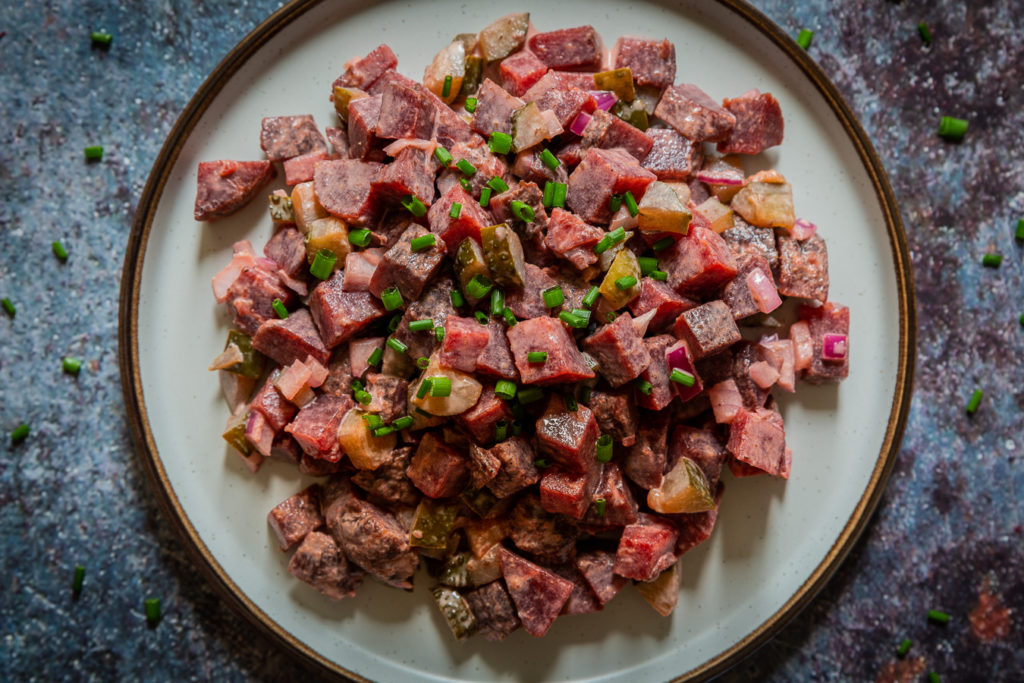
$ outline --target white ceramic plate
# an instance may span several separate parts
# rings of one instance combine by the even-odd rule
[[[192,221],[196,164],[203,159],[262,159],[257,137],[263,116],[312,113],[322,128],[335,120],[327,94],[344,61],[387,41],[399,56],[399,71],[417,79],[435,52],[456,33],[475,31],[514,7],[505,2],[380,2],[360,10],[361,2],[295,2],[273,16],[232,52],[202,87],[173,130],[145,191],[127,254],[122,294],[122,364],[126,398],[140,450],[167,513],[212,580],[251,620],[304,659],[327,670],[373,680],[651,680],[710,675],[727,667],[768,637],[813,596],[846,554],[876,503],[895,454],[908,404],[913,363],[913,309],[905,241],[884,175],[868,141],[833,88],[805,55],[757,12],[735,2],[521,2],[514,9],[529,12],[540,31],[592,22],[609,45],[622,33],[670,38],[677,48],[677,82],[697,82],[716,100],[756,87],[777,96],[786,118],[786,142],[763,156],[792,182],[798,214],[818,224],[831,252],[831,298],[852,308],[852,372],[840,387],[801,387],[796,397],[782,402],[794,462],[789,482],[763,477],[729,481],[718,524],[710,540],[684,557],[682,594],[673,617],[659,618],[632,589],[624,591],[602,613],[559,619],[542,640],[519,631],[501,644],[479,639],[456,645],[430,601],[424,576],[411,595],[369,581],[355,598],[334,604],[287,575],[287,557],[278,551],[264,520],[267,510],[306,484],[294,469],[269,461],[257,475],[250,475],[219,439],[227,414],[208,363],[222,348],[228,319],[212,300],[209,279],[229,260],[233,241],[246,238],[261,246],[272,233],[263,201],[212,225]]]

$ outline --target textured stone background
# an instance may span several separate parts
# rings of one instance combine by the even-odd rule
[[[166,0],[134,3],[1,0],[0,23],[0,293],[18,305],[17,318],[0,320],[0,680],[289,679],[295,665],[223,605],[197,573],[155,506],[128,436],[119,382],[116,333],[119,275],[136,202],[160,145],[190,95],[225,53],[280,4],[275,0],[236,2],[230,22],[219,3]],[[1021,680],[1024,675],[1024,539],[1021,522],[1024,380],[1020,244],[1012,237],[1016,219],[1024,217],[1024,14],[1023,2],[886,2],[882,0],[755,0],[754,4],[793,36],[804,26],[816,31],[810,51],[846,97],[877,147],[894,187],[908,233],[918,294],[919,356],[914,401],[898,463],[874,520],[837,575],[804,612],[724,680],[919,680],[933,669],[947,680]],[[934,134],[941,113],[969,118],[971,128],[962,144],[945,143]],[[150,595],[163,598],[165,617],[156,629],[147,629],[141,602]],[[89,31],[101,27],[116,35],[109,52],[90,48]],[[89,567],[84,592],[74,601],[69,587],[75,564]],[[59,359],[66,354],[87,359],[78,378],[61,373]],[[963,406],[976,385],[987,392],[977,415],[968,418]],[[102,163],[84,164],[81,148],[98,142],[107,148]],[[24,420],[33,426],[28,441],[13,446],[5,435]],[[49,243],[60,237],[72,255],[65,264],[54,260]],[[933,606],[953,615],[947,626],[930,624],[924,615]],[[981,255],[990,250],[1005,255],[1001,269],[982,268]],[[927,21],[935,41],[925,48],[916,33],[917,22]],[[893,651],[905,636],[915,641],[908,657],[898,661]]]

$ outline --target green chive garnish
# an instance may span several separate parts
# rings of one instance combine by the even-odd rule
[[[461,214],[462,205],[457,202],[453,202],[450,209],[449,213],[449,217],[454,218],[459,218]]]
[[[614,194],[609,198],[609,211],[613,214],[617,212],[621,208],[622,200],[622,195]]]
[[[546,307],[551,308],[559,306],[564,302],[564,293],[561,286],[555,286],[542,291],[542,297]]]
[[[607,322],[614,322],[614,321],[617,317],[617,313],[614,311],[611,311],[607,312],[605,317],[606,317]]]
[[[638,262],[643,276],[647,276],[652,272],[657,269],[658,265],[657,259],[653,257],[639,257]]]
[[[656,252],[661,251],[670,247],[674,245],[674,239],[670,237],[666,237],[657,241],[652,245],[652,249]]]
[[[561,163],[548,148],[544,148],[539,155],[539,157],[543,164],[553,171],[557,169]]]
[[[896,652],[899,657],[904,657],[908,652],[912,646],[912,642],[909,638],[905,638],[898,647]]]
[[[395,428],[392,426],[383,426],[373,430],[373,436],[378,437],[383,437],[388,435],[394,432]]]
[[[505,320],[506,324],[510,327],[514,327],[518,321],[512,311],[506,306],[503,311],[502,315]]]
[[[929,28],[925,22],[920,22],[917,27],[921,38],[925,46],[929,46],[932,41],[932,35]]]
[[[635,382],[637,387],[643,394],[647,395],[651,395],[653,389],[653,385],[648,381],[638,378]]]
[[[507,400],[511,400],[515,397],[517,388],[514,382],[506,380],[500,380],[495,384],[494,393],[500,398]]]
[[[587,326],[587,322],[567,311],[563,311],[559,313],[559,319],[572,328],[581,329]]]
[[[624,227],[620,226],[609,232],[606,236],[611,239],[613,244],[617,244],[625,240],[626,236],[626,232]]]
[[[413,418],[409,416],[403,416],[398,418],[393,421],[392,426],[397,430],[401,430],[405,429],[409,427],[413,424]]]
[[[499,443],[503,441],[507,438],[508,425],[506,421],[502,420],[495,423],[495,441]]]
[[[383,356],[383,352],[381,348],[376,348],[370,355],[367,361],[368,365],[372,367],[379,367],[382,363]]]
[[[636,217],[639,212],[637,203],[631,191],[627,191],[624,196],[624,201],[626,205],[628,211],[631,217]]]
[[[652,279],[663,282],[667,281],[667,272],[660,270],[653,270],[649,275]]]
[[[468,97],[465,102],[465,108],[468,113],[474,113],[477,106],[477,98],[473,97]]]
[[[420,384],[417,391],[416,396],[419,400],[425,398],[430,391],[431,386],[432,382],[431,378],[425,378]]]
[[[612,239],[606,234],[593,248],[594,253],[599,255],[604,253],[614,244]]]
[[[29,426],[25,423],[22,423],[11,432],[11,440],[12,444],[17,444],[23,441],[28,437],[30,430]]]
[[[76,375],[79,373],[82,363],[80,359],[69,357],[65,357],[62,361],[62,366],[65,373]]]
[[[626,276],[616,280],[615,284],[618,289],[623,290],[629,289],[637,284],[637,279],[633,276]]]
[[[548,353],[543,351],[535,351],[527,353],[527,359],[529,363],[545,363],[548,357]]]
[[[68,257],[68,253],[60,241],[59,240],[52,243],[52,248],[54,255],[60,260],[65,262]]]
[[[403,304],[403,298],[397,287],[393,286],[382,291],[381,296],[382,303],[387,311],[392,311],[400,308]]]
[[[529,224],[535,220],[535,214],[532,207],[521,201],[517,200],[513,200],[511,203],[511,210],[516,219]]]
[[[418,252],[423,251],[432,247],[436,244],[436,236],[433,234],[425,234],[412,239],[410,242],[410,247],[413,252]]]
[[[434,328],[434,332],[435,338],[437,342],[442,342],[445,337],[445,329],[439,326]]]
[[[419,320],[411,321],[409,325],[409,329],[414,332],[425,331],[433,329],[435,323],[430,319]]]
[[[411,213],[417,217],[421,217],[426,214],[427,210],[423,202],[418,198],[410,194],[403,197],[400,203]]]
[[[572,309],[571,314],[575,316],[579,319],[585,324],[589,324],[590,320],[591,312],[590,310],[582,309]]]
[[[453,78],[450,74],[445,76],[442,88],[442,98],[446,98],[450,96],[451,92]]]
[[[75,568],[72,585],[72,591],[74,595],[80,594],[83,587],[84,580],[86,571],[84,566],[78,564]]]
[[[595,515],[599,517],[603,517],[605,513],[606,507],[606,500],[603,498],[598,498],[594,500],[594,509]]]
[[[931,671],[928,676],[929,683],[941,683],[941,679],[938,673]]]
[[[534,461],[534,465],[539,469],[545,469],[550,467],[551,462],[547,459],[543,458],[539,458]]]
[[[949,614],[939,610],[932,609],[928,611],[927,617],[931,621],[944,624],[949,622],[951,618]],[[980,393],[980,390],[975,392],[976,395]]]
[[[466,285],[466,292],[472,299],[482,299],[492,289],[493,284],[488,277],[477,273]]]
[[[490,300],[490,311],[492,316],[502,316],[504,309],[504,295],[501,289],[496,288],[492,290]]]
[[[103,48],[109,48],[112,42],[112,35],[108,33],[99,31],[94,31],[90,33],[90,39],[93,46]]]
[[[481,207],[486,208],[488,207],[492,193],[492,188],[486,187],[481,190],[481,194],[479,202]]]
[[[510,188],[500,176],[495,176],[488,181],[487,185],[494,190],[497,195],[505,192]]]
[[[585,295],[582,300],[583,305],[589,308],[593,307],[600,293],[598,286],[592,286]]]
[[[575,398],[571,393],[568,393],[563,396],[567,409],[571,412],[578,412],[578,403]]]
[[[330,277],[335,265],[337,261],[337,257],[330,249],[322,248],[316,252],[312,265],[310,267],[310,273],[321,280],[326,280]]]
[[[941,116],[938,132],[938,136],[951,141],[961,141],[968,127],[968,120],[947,116]]]
[[[4,297],[1,301],[0,299],[0,304],[9,317],[14,318],[16,314],[16,309],[14,305],[9,298]]]
[[[453,158],[449,151],[445,147],[438,145],[434,151],[434,156],[443,166],[447,167],[451,162]]]
[[[457,308],[462,306],[465,304],[465,300],[461,292],[457,290],[451,290],[450,297],[452,305]]]
[[[607,434],[602,434],[597,441],[596,458],[599,462],[608,462],[612,459],[613,451],[613,441],[611,436]]]
[[[151,598],[145,600],[144,603],[145,614],[147,622],[151,625],[155,625],[161,618],[161,602],[159,598]]]
[[[404,343],[397,339],[393,337],[389,337],[387,341],[387,346],[396,352],[400,354],[406,353],[408,347]]]
[[[673,368],[673,369],[670,375],[670,380],[688,387],[692,387],[695,383],[695,379],[694,375],[679,368]]]
[[[542,205],[547,208],[552,208],[555,187],[555,183],[551,181],[547,181],[544,186],[542,198]]]
[[[452,387],[451,382],[451,378],[447,376],[435,376],[430,378],[431,384],[430,390],[429,392],[431,397],[445,397],[450,396]]]
[[[364,388],[362,381],[358,379],[354,379],[350,384],[350,386],[354,391],[358,391]]]
[[[475,167],[468,161],[464,159],[460,159],[456,164],[457,168],[466,176],[472,176],[476,171]]]
[[[554,187],[552,199],[552,206],[557,207],[564,208],[567,194],[567,184],[558,182],[554,184]]]
[[[519,403],[525,405],[540,400],[543,396],[543,391],[538,387],[534,387],[521,388],[518,391],[518,399]]]
[[[362,416],[362,418],[368,430],[372,431],[384,425],[383,419],[379,415],[373,414],[366,414]]]
[[[490,136],[488,143],[489,148],[492,153],[499,154],[508,154],[511,150],[513,140],[512,136],[506,133],[498,131],[494,131]]]
[[[966,407],[967,413],[972,415],[977,411],[983,396],[983,391],[980,389],[976,389],[972,394]]]
[[[84,147],[84,154],[86,161],[98,161],[102,159],[104,150],[103,146],[99,145],[95,145],[91,146]]]
[[[482,311],[476,311],[474,314],[475,319],[477,320],[479,324],[483,325],[487,325],[489,321],[487,314]]]
[[[403,317],[403,313],[397,313],[389,320],[387,329],[391,333],[395,332],[400,324]]]
[[[589,402],[593,389],[590,385],[581,385],[579,392],[579,399],[585,403]]]
[[[287,319],[289,314],[287,309],[280,298],[275,298],[272,303],[272,307],[275,312],[280,319]]]
[[[430,363],[429,358],[422,356],[416,359],[416,365],[418,369],[423,370],[428,368]]]
[[[1015,238],[1018,240],[1024,240],[1024,218],[1018,219],[1015,234]]]
[[[354,392],[353,396],[357,402],[363,405],[368,405],[372,403],[372,397],[370,393],[364,390],[359,390]]]
[[[807,50],[811,43],[814,33],[812,30],[807,29],[803,29],[799,32],[796,43],[803,49]]]
[[[1002,255],[997,253],[988,253],[983,255],[982,264],[987,267],[997,268],[1001,265],[1002,259]]]
[[[360,247],[366,247],[370,242],[371,236],[371,232],[369,229],[361,228],[349,230],[348,236],[349,242],[354,245]]]

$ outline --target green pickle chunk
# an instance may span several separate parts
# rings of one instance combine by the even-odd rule
[[[458,510],[457,505],[440,503],[424,498],[417,507],[410,535],[410,546],[433,549],[443,549],[447,546],[449,538],[453,529]]]
[[[431,589],[432,596],[456,639],[460,641],[464,640],[475,633],[477,629],[476,620],[467,600],[455,589],[443,586],[437,586]]]
[[[481,232],[484,256],[492,274],[491,279],[496,283],[503,286],[523,286],[525,269],[522,245],[517,234],[505,223],[484,227]]]
[[[253,447],[244,434],[249,414],[247,410],[238,414],[230,419],[222,437],[228,444],[243,456],[248,457],[253,453]]]
[[[608,71],[598,73],[594,75],[594,81],[598,90],[605,90],[614,92],[619,99],[626,102],[632,102],[635,98],[635,91],[634,82],[631,70],[628,66]]]
[[[493,281],[482,247],[474,239],[466,238],[460,244],[455,254],[454,267],[460,288],[468,301],[473,304],[477,303],[480,299],[469,294],[467,286],[474,276],[479,275]]]
[[[243,360],[233,366],[226,368],[226,370],[251,379],[258,379],[264,370],[265,357],[253,348],[251,338],[243,332],[236,330],[231,330],[228,334],[225,349],[234,344],[242,354]]]
[[[642,131],[646,131],[649,126],[648,114],[642,99],[637,98],[627,102],[621,100],[614,105],[612,109],[612,113],[624,121],[632,125]]]

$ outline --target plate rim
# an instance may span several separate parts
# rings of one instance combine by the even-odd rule
[[[122,390],[131,435],[146,476],[164,516],[205,578],[236,612],[295,659],[320,674],[373,683],[366,678],[319,654],[276,622],[241,591],[200,538],[173,489],[161,461],[148,418],[142,387],[138,343],[138,308],[142,269],[150,232],[163,191],[184,144],[214,98],[234,75],[263,45],[322,0],[292,0],[268,16],[228,52],[198,88],[176,120],[151,169],[137,207],[127,245],[120,284],[118,332],[118,352]],[[761,624],[726,650],[672,680],[706,681],[733,667],[766,642],[806,607],[837,571],[866,528],[881,499],[898,454],[910,409],[916,353],[916,304],[907,238],[889,179],[871,141],[841,94],[814,59],[772,20],[744,0],[714,0],[761,33],[780,49],[817,88],[845,131],[869,177],[884,218],[895,270],[899,318],[899,340],[894,395],[882,446],[863,494],[826,555],[788,600]]]

